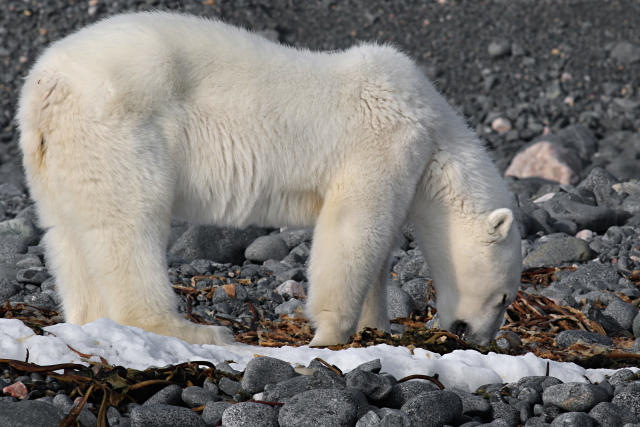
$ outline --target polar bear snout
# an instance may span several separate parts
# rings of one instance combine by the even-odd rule
[[[469,330],[469,326],[465,321],[459,320],[455,320],[451,326],[450,331],[459,337],[463,339],[464,339],[467,334]]]

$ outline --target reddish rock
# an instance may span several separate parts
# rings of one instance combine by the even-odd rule
[[[579,179],[578,173],[580,162],[578,155],[555,143],[547,141],[541,141],[532,145],[520,152],[514,157],[506,171],[504,176],[513,176],[521,178],[532,177],[539,177],[558,182],[562,184],[575,184]]]
[[[6,395],[12,396],[20,399],[24,399],[28,393],[27,387],[21,382],[19,381],[3,388],[3,393]]]

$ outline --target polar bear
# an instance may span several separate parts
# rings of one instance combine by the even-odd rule
[[[433,274],[441,325],[479,343],[489,342],[499,325],[506,306],[516,297],[521,269],[520,239],[511,208],[512,198],[492,162],[474,134],[406,55],[387,45],[364,43],[343,51],[317,52],[281,46],[250,32],[216,21],[160,11],[113,16],[54,43],[39,57],[22,88],[18,116],[26,176],[45,234],[43,238],[49,265],[55,277],[66,321],[81,324],[103,317],[194,343],[226,344],[233,340],[227,329],[193,324],[180,317],[167,274],[166,245],[172,216],[193,222],[241,227],[248,226],[315,225],[310,265],[310,287],[306,311],[316,330],[311,345],[343,344],[358,329],[366,326],[389,330],[385,285],[390,251],[404,223],[410,222]]]

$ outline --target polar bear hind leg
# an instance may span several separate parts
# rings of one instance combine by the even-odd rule
[[[120,117],[97,120],[83,109],[77,93],[54,75],[34,73],[25,83],[20,112],[21,138],[26,175],[39,213],[40,225],[47,230],[45,240],[46,251],[64,301],[63,307],[66,320],[75,323],[84,323],[106,316],[120,323],[202,344],[225,344],[234,340],[226,328],[197,325],[183,319],[177,310],[177,301],[168,277],[165,251],[170,224],[174,181],[172,160],[162,134],[152,123],[141,126],[138,121]]]
[[[84,253],[78,240],[70,230],[64,230],[63,224],[48,228],[43,238],[43,242],[47,255],[47,264],[54,274],[58,291],[62,299],[62,307],[65,319],[69,322],[76,324],[83,324],[106,316],[106,306],[99,291],[95,289],[88,268]]]

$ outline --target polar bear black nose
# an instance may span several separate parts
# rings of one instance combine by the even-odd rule
[[[451,332],[462,338],[468,331],[468,324],[465,322],[460,320],[456,320],[451,326],[450,331],[451,329]]]

